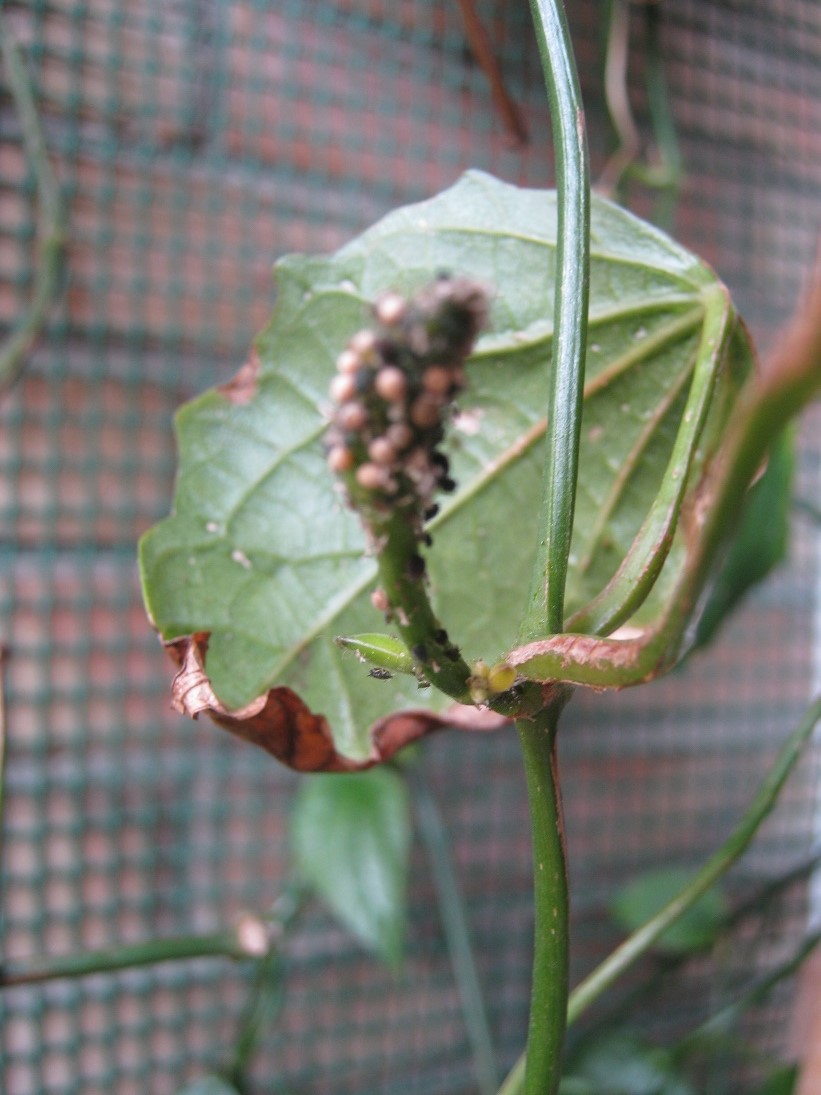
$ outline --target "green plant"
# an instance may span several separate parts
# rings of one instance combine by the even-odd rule
[[[574,687],[622,688],[664,673],[686,654],[693,632],[704,642],[726,607],[780,555],[782,540],[740,559],[703,613],[701,595],[736,524],[747,488],[788,424],[821,385],[817,357],[796,355],[762,381],[754,376],[751,347],[726,291],[705,266],[658,232],[601,199],[590,202],[581,107],[562,12],[556,4],[534,0],[533,8],[554,120],[558,194],[522,191],[474,173],[433,201],[395,213],[330,259],[288,259],[278,265],[278,309],[236,382],[194,401],[179,416],[180,471],[174,515],[143,538],[141,562],[148,611],[181,666],[174,688],[179,708],[195,715],[203,711],[298,769],[352,772],[390,759],[397,749],[445,724],[473,728],[515,719],[521,740],[531,802],[536,888],[536,944],[526,1077],[516,1071],[503,1090],[557,1091],[567,1013],[567,895],[555,749],[559,716]],[[295,818],[295,850],[302,871],[354,929],[397,962],[408,810],[400,778],[387,771],[381,780],[306,787]],[[569,1018],[694,903],[697,893],[687,886],[603,974],[571,997]],[[363,912],[357,880],[376,869],[383,904]],[[354,855],[340,857],[319,838],[332,817]],[[443,455],[450,405],[466,386],[454,424],[459,444]],[[709,868],[720,874],[749,838],[749,833]],[[373,633],[377,611],[386,617],[393,634]],[[533,574],[526,600],[515,579],[528,569]],[[798,737],[803,741],[819,715],[817,703]],[[325,463],[344,483],[345,509]],[[329,384],[334,402],[329,433],[325,409]],[[441,509],[433,494],[443,489],[450,499]],[[769,809],[777,788],[763,791]],[[440,269],[455,275],[431,283]]]
[[[647,947],[670,939],[669,931],[742,850],[771,805],[819,714],[815,704],[741,828],[719,854],[567,999],[567,917],[555,744],[559,715],[575,686],[620,688],[665,672],[688,652],[693,625],[702,642],[741,589],[778,556],[783,540],[745,554],[738,538],[707,613],[699,608],[750,482],[791,418],[818,388],[818,357],[796,352],[762,384],[751,379],[751,348],[724,289],[704,265],[658,232],[606,202],[589,200],[580,104],[560,9],[534,2],[557,133],[558,194],[524,192],[475,173],[432,202],[396,213],[330,260],[288,260],[280,265],[278,312],[237,381],[180,413],[181,473],[174,516],[145,537],[141,556],[148,608],[181,666],[175,693],[181,710],[204,712],[301,770],[335,770],[343,775],[304,783],[293,824],[294,860],[302,875],[364,940],[393,964],[400,962],[411,788],[438,864],[440,892],[474,1041],[483,1090],[494,1090],[493,1061],[480,1063],[487,1025],[476,1005],[469,948],[419,766],[391,760],[399,748],[445,725],[476,729],[517,720],[532,801],[537,888],[537,950],[527,1079],[518,1068],[503,1090],[556,1090],[565,1027]],[[247,931],[181,941],[5,976],[6,984],[205,952],[257,957],[260,971],[235,1062],[197,1090],[238,1090],[263,1017],[277,1006],[276,948],[270,937],[292,908]],[[626,1054],[612,1042],[597,1045],[562,1088],[581,1091]],[[645,1056],[644,1086],[680,1084],[670,1054],[649,1054],[634,1040],[628,1065]],[[341,354],[334,427],[327,434],[326,392]],[[444,432],[450,397],[461,395],[453,447]],[[343,476],[351,510],[344,510],[326,463]],[[484,318],[487,296],[491,317],[462,375],[465,355]],[[754,496],[788,460],[781,449]],[[436,487],[451,499],[430,516]],[[380,615],[389,615],[390,635],[373,632]],[[409,413],[409,422],[389,417],[393,406]],[[393,767],[357,775],[381,760]],[[529,595],[517,580],[532,570]],[[432,281],[443,268],[455,278]],[[421,453],[413,467],[402,453]]]

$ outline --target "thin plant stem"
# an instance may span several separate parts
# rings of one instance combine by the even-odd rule
[[[605,193],[615,195],[618,201],[625,203],[627,183],[633,178],[659,192],[655,217],[656,223],[670,229],[683,176],[681,155],[665,77],[660,35],[661,7],[659,0],[648,0],[642,5],[645,35],[646,94],[658,162],[650,162],[643,153],[642,141],[630,102],[628,85],[629,57],[630,7],[627,0],[609,0],[607,16],[607,39],[604,77],[606,106],[619,143],[598,179],[598,186]]]
[[[260,959],[269,953],[271,928],[267,921],[257,916],[245,915],[234,928],[210,934],[193,935],[151,940],[145,942],[120,946],[105,950],[56,956],[43,956],[6,963],[0,971],[0,989],[66,978],[76,978],[165,962],[207,957],[221,957],[235,959]]]
[[[419,831],[428,856],[450,960],[459,994],[463,1017],[473,1056],[474,1073],[480,1095],[494,1095],[498,1087],[498,1072],[491,1033],[475,961],[466,911],[449,851],[447,833],[435,799],[421,766],[413,765],[406,772],[412,792]]]
[[[60,189],[46,150],[45,142],[29,77],[19,49],[8,29],[4,16],[0,11],[0,49],[7,80],[19,117],[26,154],[35,175],[38,190],[41,251],[34,289],[28,310],[7,339],[0,347],[0,389],[7,387],[16,379],[34,342],[41,332],[58,289],[66,244],[65,215]]]
[[[284,996],[284,966],[279,946],[271,946],[267,954],[258,961],[254,977],[254,982],[235,1043],[231,1062],[225,1071],[226,1078],[239,1090],[245,1090],[246,1076],[264,1028],[274,1020],[281,1006]],[[295,884],[287,889],[274,904],[270,914],[271,922],[275,927],[277,938],[281,938],[297,917],[304,903],[302,888]]]
[[[744,853],[763,822],[775,806],[781,790],[797,762],[821,715],[821,697],[817,697],[797,727],[785,742],[752,802],[731,835],[688,884],[650,920],[634,932],[595,970],[574,989],[568,1004],[568,1023],[575,1022],[586,1009],[654,944],[665,931],[705,893]]]
[[[435,686],[458,702],[470,702],[468,683],[471,671],[433,611],[426,586],[426,576],[413,571],[410,562],[418,553],[418,541],[411,515],[399,508],[382,523],[373,527],[374,536],[382,542],[377,560],[380,584],[388,593],[392,603],[397,606],[394,623],[406,647],[427,679]]]
[[[567,1019],[568,1025],[576,1021],[596,999],[645,954],[664,932],[676,922],[743,854],[763,822],[772,810],[785,783],[797,763],[821,716],[821,695],[813,702],[797,727],[787,739],[749,807],[727,840],[695,876],[670,902],[645,924],[634,932],[573,990],[568,999]],[[522,1055],[499,1090],[499,1095],[518,1095],[527,1090],[524,1085],[526,1057]]]
[[[528,1095],[554,1095],[560,1081],[567,1010],[569,917],[566,853],[557,766],[556,735],[562,702],[557,702],[533,720],[521,719],[517,724],[527,780],[532,836],[534,879],[534,951],[526,1065],[522,1090]]]
[[[759,917],[792,886],[813,874],[821,864],[821,851],[817,851],[775,877],[765,880],[760,887],[755,890],[727,914],[724,929],[729,929],[750,918]]]
[[[626,170],[640,153],[641,141],[630,103],[627,80],[628,71],[630,15],[627,0],[609,0],[606,13],[607,31],[604,70],[604,97],[609,117],[619,144],[608,160],[597,182],[598,188],[607,195],[620,193]]]
[[[787,889],[811,874],[821,862],[821,852],[803,860],[780,875],[768,880],[726,914],[716,928],[715,937],[719,941],[740,924],[753,918],[760,919]],[[636,1003],[653,999],[667,979],[676,971],[702,953],[686,951],[672,955],[665,954],[653,967],[646,978],[641,980],[618,998],[608,1001],[608,1011],[597,1013],[592,1029],[606,1029],[611,1026]],[[590,1038],[592,1030],[588,1027],[585,1038]]]
[[[530,591],[519,638],[524,642],[563,630],[564,600],[577,482],[589,292],[590,190],[584,115],[565,13],[560,0],[531,0],[531,10],[540,52],[553,125],[558,210],[553,343],[547,411],[548,430],[543,499],[539,521],[539,538]],[[567,872],[555,741],[559,715],[570,693],[562,690],[532,719],[519,719],[517,725],[528,787],[534,862],[534,955],[525,1088],[529,1095],[551,1095],[559,1086],[566,1019],[569,938]]]
[[[273,1022],[281,1008],[284,997],[283,957],[277,952],[273,951],[257,963],[252,991],[235,1045],[232,1059],[224,1074],[227,1081],[240,1092],[245,1092],[247,1085],[247,1073],[264,1027]]]
[[[677,1043],[673,1050],[676,1056],[684,1056],[702,1045],[711,1041],[732,1029],[749,1009],[762,1002],[780,982],[796,973],[821,942],[821,930],[816,930],[804,939],[789,958],[759,978],[738,998],[716,1012]]]
[[[704,427],[708,418],[716,381],[716,372],[712,366],[713,354],[728,344],[732,329],[726,294],[719,288],[704,293],[703,311],[696,314],[695,321],[702,328],[691,381],[682,420],[692,424],[691,431],[678,431],[664,475],[648,513],[616,572],[599,593],[566,622],[569,629],[597,634],[608,634],[625,621],[638,609],[650,593],[667,558]]]
[[[5,964],[0,974],[0,987],[5,988],[59,979],[83,977],[169,961],[214,956],[240,958],[249,957],[232,932],[219,932],[214,934],[185,936],[154,940],[103,950],[50,957],[42,956]]]
[[[507,654],[507,662],[530,677],[546,682],[562,681],[599,688],[620,688],[643,683],[669,670],[682,656],[689,622],[693,619],[701,595],[711,575],[715,558],[734,528],[740,507],[749,485],[773,443],[792,419],[821,391],[821,307],[817,319],[814,313],[785,333],[785,345],[779,349],[770,372],[743,387],[725,437],[699,491],[704,513],[697,537],[690,543],[682,572],[654,626],[634,640],[600,638],[584,635],[553,635]],[[816,298],[821,302],[821,279]]]
[[[565,588],[576,493],[588,311],[590,195],[588,158],[583,108],[562,0],[530,0],[545,79],[554,131],[558,215],[552,361],[547,415],[548,436],[544,492],[536,560],[521,637],[524,642],[562,631]]]
[[[502,69],[494,49],[491,37],[483,25],[477,13],[475,0],[457,0],[462,15],[466,34],[471,48],[489,83],[494,106],[505,126],[512,141],[519,146],[525,146],[528,142],[528,130],[520,108],[510,94],[505,84]]]
[[[644,5],[644,14],[646,45],[646,80],[647,98],[655,141],[662,164],[656,172],[650,172],[646,181],[656,183],[660,189],[655,218],[657,224],[666,229],[671,229],[675,218],[676,207],[684,175],[682,156],[678,141],[674,116],[671,107],[662,53],[661,34],[661,0],[652,0]]]

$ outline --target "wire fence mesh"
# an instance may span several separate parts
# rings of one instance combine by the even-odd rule
[[[274,302],[271,263],[287,251],[328,251],[397,204],[428,196],[474,165],[516,182],[549,186],[553,175],[546,101],[526,4],[475,0],[475,11],[491,35],[506,87],[525,117],[531,142],[513,143],[469,45],[459,5],[427,0],[164,0],[34,0],[4,6],[7,26],[25,52],[51,157],[67,199],[69,234],[66,286],[22,378],[0,404],[0,605],[9,661],[2,950],[6,961],[219,927],[245,909],[267,908],[287,875],[286,817],[296,780],[209,725],[184,722],[168,710],[169,669],[141,608],[135,565],[135,539],[169,509],[174,469],[172,414],[183,399],[232,375]],[[709,651],[668,680],[619,697],[581,697],[570,710],[562,744],[574,907],[574,977],[589,969],[617,938],[606,905],[619,882],[656,862],[694,864],[728,831],[806,700],[820,659],[818,528],[797,511],[791,562],[754,595]],[[813,0],[680,0],[663,6],[663,53],[686,175],[676,210],[675,232],[725,278],[764,348],[793,308],[813,257],[821,214],[821,10]],[[288,951],[286,1007],[267,1033],[252,1072],[257,1091],[453,1093],[475,1091],[468,1045],[423,854],[415,849],[407,963],[397,978],[364,955],[317,909],[301,924]],[[2,1083],[7,1093],[173,1093],[187,1079],[228,1059],[251,975],[247,966],[205,959],[4,991],[0,996]],[[449,824],[501,1061],[510,1064],[521,1048],[526,1024],[531,921],[528,827],[516,744],[505,734],[481,740],[441,739],[426,748],[430,777]],[[706,1002],[730,997],[742,974],[770,967],[802,935],[808,913],[806,887],[798,884],[753,941],[740,937],[712,962],[697,962],[671,997],[656,1000],[646,1021],[662,1037],[704,1018]],[[36,275],[37,191],[12,100],[5,88],[0,99],[0,323],[7,327],[25,310]],[[818,766],[808,763],[732,881],[740,894],[809,854],[816,830]],[[603,169],[613,144],[603,100],[602,3],[586,0],[570,10],[586,100],[594,170]],[[762,1056],[789,1053],[791,994],[788,986],[746,1020]],[[821,498],[821,419],[815,407],[803,429],[797,495]],[[643,132],[648,124],[642,39],[635,9],[629,89]],[[719,1064],[705,1091],[741,1090],[742,1079]],[[648,195],[636,191],[639,212],[652,208]]]

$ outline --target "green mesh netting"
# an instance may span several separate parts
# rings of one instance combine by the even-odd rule
[[[5,23],[25,52],[48,147],[69,207],[66,288],[20,380],[0,403],[0,595],[4,644],[9,648],[2,953],[8,961],[218,928],[244,909],[265,909],[278,893],[287,869],[285,829],[295,778],[208,724],[186,722],[169,711],[167,664],[142,612],[135,569],[135,539],[169,509],[175,458],[170,418],[181,400],[234,373],[273,302],[270,266],[283,252],[333,249],[393,206],[430,195],[474,165],[516,182],[549,186],[552,173],[547,107],[526,2],[475,0],[530,135],[526,148],[512,143],[468,43],[459,5],[438,0],[32,0],[4,6]],[[791,562],[752,597],[711,650],[667,681],[618,697],[579,697],[568,713],[562,745],[574,908],[574,978],[590,968],[617,938],[605,907],[617,884],[653,863],[694,864],[725,835],[805,702],[818,656],[818,530],[797,510]],[[686,175],[675,218],[676,235],[717,267],[764,347],[791,310],[813,256],[821,211],[821,21],[816,0],[677,0],[663,5],[662,48]],[[391,975],[362,953],[318,908],[300,926],[288,950],[285,1007],[255,1059],[255,1091],[323,1094],[475,1092],[469,1049],[423,853],[415,850],[408,955],[402,975]],[[10,1095],[173,1093],[189,1078],[228,1060],[251,976],[248,966],[205,958],[0,992],[0,1087]],[[443,738],[426,747],[431,778],[450,827],[501,1062],[509,1065],[522,1047],[526,1022],[531,921],[528,828],[516,742],[504,734],[478,740]],[[767,970],[803,935],[810,909],[805,885],[797,885],[755,936],[688,970],[674,997],[656,999],[646,1027],[661,1038],[695,1023],[754,969]],[[17,113],[5,85],[0,100],[0,321],[7,328],[27,305],[36,275],[36,183],[24,152]],[[732,881],[740,892],[808,855],[818,813],[813,763],[807,763]],[[589,117],[594,172],[608,159],[613,135],[602,103],[602,3],[569,4]],[[793,985],[787,984],[745,1020],[762,1058],[787,1054]],[[821,496],[821,419],[815,407],[802,434],[798,495]],[[648,127],[642,40],[635,10],[630,87],[638,124]],[[749,1077],[718,1062],[706,1091],[738,1091]],[[651,196],[633,190],[639,212],[652,210]]]

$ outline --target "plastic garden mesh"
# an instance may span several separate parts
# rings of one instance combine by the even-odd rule
[[[460,5],[436,0],[87,0],[33,0],[4,7],[6,27],[24,49],[49,151],[69,206],[67,284],[22,378],[0,403],[0,591],[3,638],[9,649],[2,951],[8,961],[220,928],[244,909],[264,909],[276,897],[287,871],[286,825],[294,778],[209,725],[182,721],[168,711],[169,668],[142,612],[135,571],[135,539],[169,508],[174,464],[171,415],[182,399],[232,375],[274,301],[270,264],[284,252],[333,249],[393,206],[430,195],[473,165],[520,183],[551,185],[552,166],[545,94],[525,3],[475,0],[475,12],[491,36],[508,91],[526,118],[530,144],[513,144],[468,42]],[[667,681],[617,697],[579,697],[569,712],[562,745],[574,902],[574,977],[592,966],[617,937],[606,908],[617,884],[654,863],[695,864],[729,829],[807,698],[820,639],[812,621],[820,582],[817,528],[797,510],[791,565],[758,590],[710,650]],[[764,347],[793,307],[813,256],[821,211],[821,17],[816,0],[680,0],[663,5],[662,46],[686,177],[676,210],[675,233],[717,268]],[[475,1091],[465,1031],[423,854],[415,850],[406,966],[396,977],[362,954],[319,909],[301,923],[288,950],[285,1008],[267,1032],[253,1072],[259,1091],[451,1093]],[[0,996],[2,1081],[7,1093],[173,1093],[188,1078],[229,1060],[251,970],[223,959],[201,959],[4,991]],[[449,824],[500,1060],[508,1065],[521,1048],[526,1020],[531,919],[528,829],[516,743],[505,733],[488,739],[442,738],[426,748],[430,777]],[[755,934],[689,971],[674,1000],[657,999],[646,1022],[660,1037],[703,1019],[705,1000],[730,999],[741,976],[779,961],[806,929],[807,898],[799,883]],[[7,326],[25,309],[35,280],[36,185],[7,90],[0,99],[0,321]],[[808,856],[818,810],[813,763],[807,763],[732,882],[741,893]],[[602,2],[569,5],[587,102],[594,170],[604,167],[613,139],[602,101]],[[746,1019],[762,1056],[788,1052],[790,985]],[[798,495],[821,497],[821,421],[816,407],[803,430]],[[636,9],[629,85],[639,125],[649,124],[642,75],[647,63]],[[736,1090],[717,1064],[705,1091]]]

